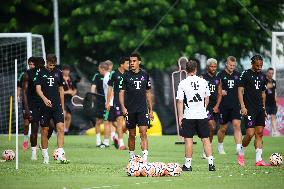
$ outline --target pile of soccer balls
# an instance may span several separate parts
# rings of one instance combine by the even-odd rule
[[[180,175],[182,171],[181,166],[177,163],[170,163],[166,164],[162,162],[156,162],[152,163],[144,162],[142,157],[138,155],[135,155],[134,157],[130,159],[126,168],[126,172],[128,176],[133,176],[137,177],[139,176],[148,177],[152,177],[171,176],[180,176]]]
[[[269,160],[271,165],[274,166],[278,166],[282,165],[283,159],[281,155],[282,154],[277,153],[273,153],[270,157],[270,159]]]
[[[11,161],[15,159],[15,154],[13,150],[4,150],[2,154],[2,159],[6,161]]]

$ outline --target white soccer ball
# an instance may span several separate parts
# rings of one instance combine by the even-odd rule
[[[271,165],[275,166],[279,166],[282,165],[283,161],[283,159],[281,155],[282,154],[277,153],[273,153],[273,155],[272,153],[269,160]]]
[[[2,159],[7,160],[5,161],[10,161],[15,159],[15,154],[13,150],[4,150],[2,154]]]
[[[58,149],[55,149],[53,152],[53,159],[55,160],[59,160],[60,154],[62,158],[63,156],[64,158],[65,153],[63,152],[61,155]]]
[[[166,168],[167,170],[167,165],[165,163],[161,162],[156,162],[154,163],[157,168],[157,172],[158,170],[157,175],[160,176],[165,176]]]
[[[181,166],[177,163],[168,163],[167,166],[167,168],[165,172],[165,176],[180,176],[180,175],[182,171]]]
[[[145,163],[142,168],[141,171],[141,176],[148,177],[155,177],[157,176],[159,172],[159,168],[156,167],[154,163]]]
[[[137,155],[134,156],[129,159],[129,162],[135,162],[142,163],[143,165],[144,161],[143,158],[141,156]]]
[[[139,162],[131,161],[133,162],[129,162],[126,169],[126,174],[129,176],[133,176],[137,177],[140,176],[141,172],[141,168],[143,167],[141,167]]]

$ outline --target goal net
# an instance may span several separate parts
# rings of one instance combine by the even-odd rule
[[[27,68],[27,59],[32,56],[40,56],[45,58],[45,51],[44,40],[42,36],[29,33],[0,33],[0,96],[0,134],[7,134],[8,130],[10,114],[10,98],[12,95],[12,133],[16,132],[15,131],[15,110],[14,106],[15,98],[15,61],[17,58],[17,76],[20,76]],[[19,102],[18,116],[19,120],[19,133],[23,132],[22,104],[23,103]]]
[[[284,32],[272,32],[272,47],[271,64],[274,69],[274,79],[276,80],[276,84],[277,102],[278,109],[276,117],[277,117],[277,129],[283,136],[284,134]],[[269,118],[266,122],[266,134],[269,135],[271,134],[271,122]]]

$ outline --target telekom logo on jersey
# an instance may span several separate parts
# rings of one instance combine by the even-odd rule
[[[134,85],[136,86],[136,89],[140,89],[141,85],[141,81],[134,81]]]
[[[48,79],[49,86],[53,86],[54,82],[54,78],[51,77],[46,79]]]
[[[234,86],[234,80],[228,80],[228,86],[229,88],[233,88]]]

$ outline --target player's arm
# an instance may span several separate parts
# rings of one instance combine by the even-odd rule
[[[42,85],[37,84],[36,87],[36,91],[39,96],[43,101],[46,106],[51,107],[52,107],[51,101],[46,97],[45,96],[42,91],[41,86]]]
[[[63,86],[59,86],[59,91],[61,104],[62,106],[62,110],[64,110],[64,90]]]
[[[209,103],[209,96],[205,97],[205,104],[206,110]]]
[[[243,97],[244,91],[244,87],[243,86],[239,86],[238,89],[238,97],[241,108],[241,114],[243,115],[247,115],[247,110],[244,103]]]
[[[125,106],[124,98],[125,96],[125,90],[120,90],[119,95],[119,99],[122,109],[122,111],[124,115],[128,115],[128,112]]]
[[[222,92],[222,90],[221,79],[220,82],[218,86],[217,91],[218,95],[217,96],[217,100],[216,104],[213,108],[213,111],[216,113],[218,113],[220,104],[222,100],[222,95],[223,97]]]
[[[113,95],[113,87],[109,85],[108,87],[107,98],[106,104],[106,108],[109,112],[110,108],[110,101]]]
[[[23,80],[23,100],[24,104],[25,116],[27,119],[29,116],[29,109],[27,97],[28,89],[28,81],[29,79],[28,74],[25,74]]]
[[[178,114],[178,118],[179,126],[183,125],[182,124],[183,114],[183,100],[178,100],[177,105]]]
[[[92,84],[91,87],[91,91],[92,93],[96,93],[96,85]]]
[[[148,90],[146,90],[146,98],[148,106],[149,114],[151,120],[155,119],[154,118],[153,114],[152,99],[152,94],[150,89]]]

